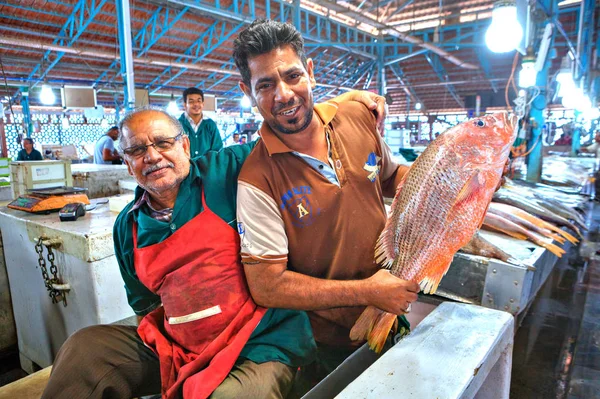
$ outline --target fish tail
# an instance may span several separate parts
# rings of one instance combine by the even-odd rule
[[[535,243],[547,249],[558,257],[561,258],[564,253],[567,253],[563,249],[553,244],[545,242],[546,241],[540,240],[536,240]]]
[[[574,244],[576,244],[580,241],[577,238],[561,229],[558,229],[558,227],[556,232],[561,235],[569,241]]]
[[[389,333],[397,318],[397,316],[391,313],[380,311],[381,313],[378,318],[373,328],[368,337],[368,342],[370,349],[377,353],[381,352],[384,346]]]
[[[350,332],[350,339],[355,341],[360,340],[364,340],[368,337],[380,315],[385,312],[373,306],[368,306],[359,317],[352,328]]]
[[[557,234],[553,233],[549,233],[545,235],[550,238],[551,238],[556,241],[560,243],[560,244],[564,244],[565,242],[565,238]]]

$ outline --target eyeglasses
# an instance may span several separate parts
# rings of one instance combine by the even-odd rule
[[[154,147],[155,150],[161,153],[170,150],[174,147],[176,142],[180,140],[184,133],[181,133],[176,136],[169,138],[164,138],[156,142],[147,145],[143,145],[133,146],[123,149],[123,153],[131,157],[140,157],[146,154],[148,147]]]

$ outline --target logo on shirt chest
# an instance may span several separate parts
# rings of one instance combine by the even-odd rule
[[[379,164],[382,158],[378,156],[372,151],[369,155],[367,160],[363,168],[365,170],[368,172],[367,178],[372,182],[375,182],[377,177],[380,172],[380,168],[381,168]]]
[[[299,187],[294,187],[284,193],[281,197],[281,201],[280,208],[282,212],[287,211],[292,217],[292,223],[294,226],[302,228],[311,225],[314,221],[314,211],[309,197],[312,193],[311,187],[307,186],[297,186]]]

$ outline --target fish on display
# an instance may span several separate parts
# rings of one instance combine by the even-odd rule
[[[554,233],[550,230],[541,226],[538,222],[537,224],[527,219],[525,219],[510,212],[506,209],[501,206],[506,205],[492,202],[488,208],[488,212],[504,218],[513,222],[531,231],[539,234],[545,237],[550,238],[560,243],[560,244],[564,244],[566,240],[564,237],[556,233]]]
[[[519,195],[512,191],[508,190],[502,188],[495,193],[493,197],[494,201],[512,205],[538,217],[561,226],[567,226],[575,232],[581,237],[583,237],[578,227],[566,219],[560,216],[555,214],[547,209],[528,199]]]
[[[498,185],[515,135],[516,117],[503,113],[496,113],[464,122],[446,131],[430,144],[414,163],[400,184],[392,205],[392,212],[376,244],[375,259],[399,278],[419,283],[424,293],[435,293],[441,279],[447,271],[455,253],[468,242],[481,225],[492,196]],[[371,348],[379,353],[397,316],[369,305],[351,329],[350,337],[354,340],[367,339]]]
[[[521,209],[511,205],[500,203],[492,202],[487,210],[490,212],[505,216],[509,214],[517,217],[516,222],[529,228],[528,226],[533,225],[539,228],[547,231],[551,231],[561,236],[575,245],[579,242],[576,237],[561,229],[551,223],[545,221]],[[507,217],[512,220],[515,221],[513,217]],[[536,231],[535,227],[529,229]]]
[[[483,226],[510,236],[522,240],[529,240],[540,246],[545,248],[560,258],[565,252],[563,249],[551,243],[544,241],[541,237],[519,225],[507,219],[492,213],[487,213],[484,220]]]
[[[464,253],[498,259],[513,264],[520,264],[520,262],[509,254],[505,252],[487,240],[483,238],[479,232],[476,232],[468,243],[459,250]]]

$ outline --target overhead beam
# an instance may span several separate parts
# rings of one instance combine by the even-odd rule
[[[227,21],[216,21],[185,51],[186,55],[194,53],[195,57],[191,64],[197,64],[200,62],[214,50],[219,47],[224,43],[244,25],[241,23],[233,24]],[[188,68],[183,68],[173,75],[171,66],[169,66],[146,86],[149,88],[154,85],[153,93],[159,90],[162,86],[171,82],[185,72]],[[181,57],[177,57],[176,63],[181,61]],[[167,79],[162,81],[163,77]]]
[[[63,26],[53,43],[62,46],[71,47],[73,44],[86,29],[107,2],[107,0],[79,0],[75,5],[72,12]],[[38,82],[43,80],[48,73],[56,66],[66,52],[58,52],[52,62],[41,72],[41,64],[38,64],[29,75],[28,78],[34,78],[39,72]],[[43,60],[47,60],[52,50],[47,50],[43,56]],[[32,87],[37,86],[35,82]]]
[[[441,82],[448,82],[448,74],[445,69],[439,58],[436,54],[426,54],[425,57],[432,68],[438,77]],[[446,84],[445,86],[447,90],[460,107],[464,108],[465,107],[464,103],[457,93],[453,85],[451,84]]]
[[[373,46],[377,43],[377,37],[342,23],[333,20],[316,12],[300,7],[299,2],[291,4],[284,0],[274,0],[265,2],[266,18],[276,18],[283,21],[295,18],[299,26],[297,27],[305,39],[319,43],[326,41],[332,42],[332,35],[348,42],[352,42],[361,39],[372,42]],[[198,10],[205,15],[221,20],[249,24],[256,18],[257,10],[254,1],[247,2],[238,0],[233,0],[232,5],[227,9],[222,8],[219,0],[198,2],[191,0],[168,0],[168,3],[176,4]],[[357,54],[370,59],[376,59],[375,51],[369,46],[362,50],[336,45],[334,47]],[[271,3],[277,4],[279,11],[278,15],[271,15]]]

